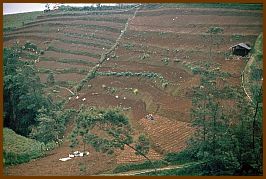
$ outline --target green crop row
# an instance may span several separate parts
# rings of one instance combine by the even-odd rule
[[[95,65],[95,62],[90,62],[92,61],[82,59],[78,59],[64,58],[58,59],[54,57],[40,57],[40,60],[43,61],[53,61],[69,64],[79,64],[91,66]]]
[[[48,73],[52,72],[56,74],[72,73],[83,74],[83,75],[88,73],[88,70],[86,69],[70,68],[55,69],[54,71],[50,69],[41,67],[42,68],[38,68],[38,73]]]
[[[100,55],[99,54],[95,54],[85,51],[80,51],[68,50],[60,48],[55,47],[53,46],[49,46],[47,50],[48,51],[53,51],[57,52],[70,54],[81,55],[87,56],[95,58],[100,58]]]
[[[85,38],[90,38],[97,39],[103,41],[103,43],[105,43],[109,45],[114,43],[115,41],[115,40],[111,38],[101,37],[96,36],[94,33],[90,34],[82,34],[71,32],[67,32],[69,33],[64,33],[65,36],[74,37],[81,37],[82,39]]]
[[[132,72],[126,71],[128,72],[96,72],[95,76],[112,76],[123,77],[121,76],[128,77],[136,77],[151,78],[153,79],[158,78],[162,84],[162,86],[163,88],[167,86],[169,83],[161,74],[153,72]]]
[[[77,26],[83,28],[87,28],[99,30],[103,30],[117,33],[120,33],[120,29],[112,27],[106,26],[102,26],[91,24],[66,24],[69,26]],[[60,25],[63,23],[49,23],[47,24],[54,25]]]
[[[106,43],[102,44],[98,44],[93,42],[85,42],[74,40],[59,39],[59,41],[66,43],[80,44],[83,45],[95,47],[101,48],[105,47],[103,48],[111,48],[109,47],[111,46]]]
[[[119,23],[126,23],[127,21],[127,19],[115,18],[111,17],[105,18],[94,18],[88,17],[84,17],[79,19],[83,20],[98,21],[112,22]]]

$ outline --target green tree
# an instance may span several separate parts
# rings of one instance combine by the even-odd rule
[[[220,95],[223,89],[218,90],[213,82],[214,80],[222,74],[216,73],[209,69],[201,72],[201,86],[194,89],[194,94],[192,102],[192,121],[197,130],[190,144],[190,149],[199,160],[207,161],[202,168],[203,172],[203,175],[259,175],[262,171],[262,105],[260,105],[261,101],[262,91],[257,95],[258,99],[256,105],[249,102],[245,98],[245,94],[242,88],[238,87],[233,91],[234,95],[234,98],[227,98],[236,103],[235,108],[229,110],[222,107],[221,102],[224,98],[225,95]]]
[[[42,85],[40,82],[40,79],[37,75],[37,71],[33,63],[29,62],[24,62],[18,59],[21,53],[22,48],[16,45],[11,48],[4,48],[4,126],[12,129],[17,133],[25,136],[29,134],[30,130],[29,126],[37,124],[35,118],[38,110],[45,106],[49,106],[48,100],[43,96]]]
[[[89,109],[82,107],[77,115],[76,122],[76,126],[72,133],[70,138],[71,142],[71,147],[75,147],[77,145],[82,142],[85,148],[85,144],[88,144],[92,146],[99,152],[106,153],[110,155],[113,154],[115,149],[119,149],[124,150],[124,147],[127,146],[134,150],[137,155],[141,155],[145,158],[153,165],[152,161],[146,156],[149,150],[149,142],[147,137],[143,135],[140,135],[137,141],[134,141],[132,135],[132,129],[127,117],[123,115],[116,109],[109,109],[105,110],[99,109]],[[78,140],[79,136],[81,137],[81,140]],[[135,143],[135,145],[132,144]]]
[[[33,127],[32,128],[30,135],[30,137],[35,139],[41,142],[47,143],[52,141],[56,142],[60,138],[62,138],[63,133],[65,129],[65,120],[62,116],[63,111],[56,111],[58,112],[52,111],[49,112],[47,109],[43,108],[40,108],[42,109],[38,110],[38,115],[36,116],[36,120],[38,124]]]

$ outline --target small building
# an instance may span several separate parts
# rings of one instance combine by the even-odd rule
[[[237,44],[231,47],[230,49],[232,50],[232,54],[234,55],[243,56],[241,57],[245,56],[250,52],[251,48],[248,44],[242,43],[238,43],[240,44]]]

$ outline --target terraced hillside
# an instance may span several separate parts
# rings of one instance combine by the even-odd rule
[[[154,160],[159,159],[168,152],[178,152],[186,147],[186,142],[193,133],[194,129],[190,125],[190,112],[192,104],[192,88],[200,85],[200,74],[194,73],[195,69],[203,67],[207,63],[213,68],[217,68],[221,71],[230,74],[228,78],[222,79],[219,84],[233,86],[241,84],[241,73],[246,61],[226,58],[230,47],[241,42],[245,42],[253,46],[258,35],[262,30],[262,10],[246,10],[215,8],[172,8],[160,6],[152,7],[146,5],[132,9],[119,11],[71,12],[56,12],[39,15],[36,21],[29,23],[18,29],[4,33],[4,46],[10,46],[16,41],[24,45],[27,40],[37,45],[44,53],[33,57],[25,55],[21,60],[36,60],[36,65],[39,69],[39,74],[43,83],[47,83],[47,77],[50,72],[54,73],[55,85],[47,85],[47,93],[51,94],[54,99],[69,100],[65,108],[74,108],[78,109],[81,105],[103,107],[114,107],[118,106],[125,110],[128,116],[136,134],[145,132],[150,138],[152,147],[148,156]],[[57,158],[70,152],[67,141],[60,147],[52,152],[51,156],[25,164],[8,168],[8,174],[13,175],[36,175],[40,174],[55,175],[64,175],[61,171],[68,169],[68,175],[76,175],[80,174],[77,168],[79,161],[73,161],[65,166]],[[118,151],[114,157],[110,158],[91,149],[93,157],[85,159],[89,162],[88,174],[97,174],[112,169],[118,164],[143,161],[145,160],[126,147],[124,151]],[[217,28],[222,29],[221,33],[214,35],[208,33],[210,28]],[[150,121],[144,118],[149,112],[155,116],[155,121]],[[94,68],[95,75],[89,80],[84,80]],[[84,83],[79,91],[74,88],[83,81]],[[34,170],[21,170],[34,167]],[[54,171],[44,166],[49,165]],[[103,160],[111,161],[103,164]],[[40,172],[36,167],[42,169]]]
[[[77,12],[67,13],[59,13],[54,12],[37,16],[36,21],[27,23],[13,31],[5,32],[4,41],[5,46],[11,46],[16,40],[22,45],[29,41],[37,45],[41,49],[46,52],[42,55],[36,55],[32,58],[39,61],[36,65],[41,69],[40,79],[45,84],[49,70],[55,72],[55,79],[57,83],[70,88],[84,77],[90,69],[98,63],[102,53],[105,52],[113,46],[125,25],[129,17],[131,17],[134,12],[133,10],[126,10],[119,12],[112,12],[112,11],[84,13]],[[29,60],[26,55],[26,58],[21,60]]]

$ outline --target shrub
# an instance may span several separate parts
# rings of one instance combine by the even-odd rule
[[[128,44],[124,44],[123,47],[127,49],[132,49],[134,46],[134,44],[132,44],[126,43]]]
[[[220,27],[211,27],[208,29],[208,33],[216,34],[221,33],[225,30],[224,29]]]
[[[44,54],[44,50],[40,50],[40,54],[43,55]]]
[[[36,51],[37,51],[37,45],[28,41],[27,41],[24,46],[26,50],[33,49]]]
[[[163,58],[162,61],[164,65],[168,65],[169,63],[169,58]]]
[[[201,70],[200,67],[199,67],[195,66],[197,67],[192,67],[191,69],[193,74],[200,74]]]
[[[238,34],[235,34],[231,36],[231,39],[234,40],[239,40],[243,39],[243,36]]]
[[[141,58],[139,59],[143,60],[151,57],[150,56],[148,53],[145,53],[139,57]]]
[[[26,53],[26,58],[34,60],[38,59],[39,55],[34,53]]]
[[[165,88],[166,88],[169,83],[168,82],[164,82],[163,84],[162,82],[162,87]]]
[[[197,161],[197,159],[193,154],[193,153],[188,150],[186,150],[176,153],[168,153],[164,158],[164,160],[172,164],[182,164],[190,162]]]

